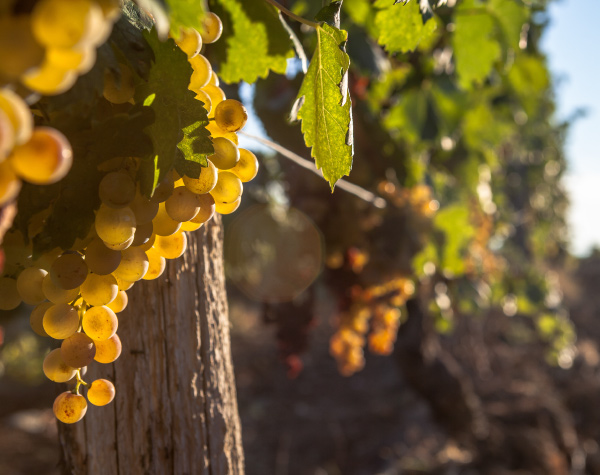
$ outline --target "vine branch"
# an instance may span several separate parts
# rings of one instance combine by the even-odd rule
[[[274,6],[283,13],[289,17],[299,22],[309,26],[315,29],[319,27],[319,23],[314,22],[306,19],[300,16],[295,14],[275,0],[264,0],[268,3]]]
[[[240,130],[238,133],[263,144],[276,151],[286,158],[292,161],[298,165],[322,177],[321,173],[316,167],[314,163],[300,156],[280,145],[267,139],[249,134]],[[387,204],[384,199],[365,189],[359,186],[340,178],[335,185],[340,189],[348,192],[380,209],[386,208]]]

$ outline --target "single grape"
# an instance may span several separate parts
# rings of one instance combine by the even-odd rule
[[[217,75],[213,70],[211,74],[211,77],[209,81],[209,85],[219,87],[219,80]]]
[[[222,129],[217,125],[215,121],[210,121],[206,128],[210,132],[212,139],[219,137],[224,137],[230,140],[237,145],[239,141],[237,134],[233,132],[228,132]]]
[[[239,150],[240,155],[240,159],[236,165],[232,168],[229,171],[235,174],[243,183],[248,182],[255,178],[258,172],[259,165],[256,156],[251,152],[245,149],[241,148]]]
[[[105,275],[101,275],[90,273],[80,288],[82,298],[89,304],[93,306],[99,306],[106,305],[113,301],[116,297],[118,292],[118,287],[116,279],[111,274]]]
[[[8,160],[0,162],[0,205],[3,205],[15,199],[18,195],[21,188],[21,181],[17,176]]]
[[[43,371],[46,377],[52,381],[59,383],[63,383],[68,381],[74,377],[76,373],[76,368],[66,363],[61,354],[61,349],[58,348],[51,351],[45,358],[43,362]]]
[[[115,73],[112,69],[106,69],[104,75],[104,84],[103,95],[105,99],[114,104],[122,104],[128,102],[133,98],[135,91],[135,84],[133,72],[129,66],[123,64],[119,64],[120,74]]]
[[[167,173],[163,180],[159,183],[155,189],[151,199],[156,203],[160,203],[166,201],[171,195],[174,189],[174,185],[176,178],[173,170],[172,172]]]
[[[211,113],[212,103],[210,97],[210,96],[203,91],[201,90],[197,90],[199,91],[195,91],[196,93],[195,99],[201,101],[203,104],[203,106],[209,115],[210,111]]]
[[[71,145],[65,136],[55,129],[48,127],[36,127],[28,142],[15,148],[9,158],[11,164],[16,173],[26,181],[36,184],[43,185],[54,183],[65,177],[71,167],[73,156]]]
[[[192,219],[198,212],[200,203],[198,199],[198,195],[191,191],[185,186],[178,186],[174,191],[170,198],[165,203],[165,211],[174,221],[183,222]]]
[[[208,221],[213,217],[215,210],[215,201],[210,193],[205,193],[207,194],[199,195],[200,205],[200,209],[197,214],[190,222],[196,224],[202,224]]]
[[[44,95],[56,95],[64,93],[74,85],[78,77],[76,71],[59,69],[46,60],[39,67],[28,72],[21,77],[21,81],[25,86],[34,91]]]
[[[222,172],[219,172],[217,184],[214,189],[210,192],[215,200],[215,203],[232,203],[238,199],[242,195],[243,189],[242,183],[238,177],[229,171]]]
[[[159,202],[153,200],[149,200],[138,192],[133,200],[129,206],[134,213],[136,220],[136,224],[141,225],[151,223],[158,211],[159,207]]]
[[[212,162],[208,159],[208,166],[201,169],[201,172],[198,178],[193,178],[185,176],[183,177],[184,185],[191,191],[196,194],[201,195],[210,192],[216,185],[218,177],[218,173],[216,168]]]
[[[16,308],[21,304],[22,300],[19,294],[17,286],[17,281],[14,279],[6,277],[0,277],[0,310],[12,310]]]
[[[4,160],[9,153],[14,148],[15,142],[15,132],[11,123],[7,115],[0,108],[0,162]]]
[[[43,281],[48,272],[42,269],[30,267],[23,270],[19,275],[16,282],[18,291],[21,298],[24,302],[30,305],[36,305],[46,300],[42,287]]]
[[[35,39],[31,31],[30,15],[4,15],[0,17],[0,59],[0,76],[4,77],[13,82],[18,81],[21,76],[26,72],[40,65],[44,58],[44,48]]]
[[[95,341],[96,351],[95,355],[94,360],[101,363],[106,364],[114,362],[120,356],[122,349],[122,345],[120,339],[117,334],[116,334],[111,337],[105,340],[101,341]]]
[[[143,245],[149,241],[153,234],[153,226],[152,222],[150,222],[145,224],[137,226],[132,244],[132,246],[137,247]]]
[[[186,234],[180,231],[172,235],[164,237],[162,236],[157,236],[154,246],[154,248],[159,254],[167,259],[175,259],[183,255],[187,247],[187,241]]]
[[[43,328],[49,336],[55,339],[63,339],[67,338],[75,333],[79,326],[79,315],[76,308],[67,304],[56,304],[49,308],[45,313],[43,319]]]
[[[91,338],[96,341],[106,340],[111,337],[116,333],[118,326],[118,320],[114,312],[109,308],[105,306],[97,306],[88,309],[83,316],[82,323],[83,331]]]
[[[43,319],[46,311],[54,305],[52,302],[43,302],[34,308],[30,315],[30,325],[34,332],[39,335],[43,337],[49,337],[48,333],[44,330],[43,323]]]
[[[233,99],[227,99],[218,104],[215,110],[215,121],[220,128],[229,132],[236,132],[244,127],[247,121],[248,117],[247,111],[241,102]]]
[[[127,293],[123,290],[119,290],[116,298],[106,306],[115,312],[115,313],[119,313],[123,311],[127,307],[128,301]],[[151,267],[151,262],[150,265]]]
[[[196,56],[200,51],[202,47],[202,39],[198,31],[192,28],[182,28],[180,31],[180,36],[175,41],[176,43],[183,52],[185,52],[188,58],[192,58]]]
[[[30,139],[33,129],[33,116],[30,109],[23,99],[10,89],[4,88],[0,88],[0,109],[5,113],[12,125],[15,135],[15,143],[20,144],[26,142]]]
[[[223,137],[213,138],[214,155],[209,156],[210,161],[219,169],[224,170],[229,169],[235,166],[239,160],[240,156],[239,150],[235,143],[228,139]]]
[[[121,252],[110,249],[106,246],[100,238],[96,238],[85,248],[85,261],[90,271],[99,275],[107,275],[112,273],[118,266],[121,260]]]
[[[69,303],[74,301],[78,297],[79,293],[79,287],[72,289],[66,290],[56,285],[52,279],[52,275],[48,274],[44,278],[42,284],[42,290],[44,295],[46,299],[55,304],[62,303]]]
[[[189,59],[193,71],[188,89],[197,92],[208,85],[212,72],[212,68],[208,59],[201,54]]]
[[[115,388],[112,382],[105,379],[99,379],[92,382],[91,386],[87,389],[87,397],[90,403],[94,404],[96,406],[104,406],[110,403],[114,399],[115,395]]]
[[[46,57],[46,62],[58,69],[67,70],[73,70],[81,74],[87,73],[94,66],[96,59],[96,50],[94,46],[90,45],[86,45],[76,48],[51,48],[47,50]]]
[[[152,248],[146,251],[149,262],[149,267],[146,273],[143,278],[145,280],[153,280],[159,277],[164,272],[166,265],[166,260],[156,249]]]
[[[157,234],[152,234],[148,240],[148,241],[138,246],[138,248],[144,251],[146,251],[152,247],[155,241],[156,235]]]
[[[120,265],[114,272],[115,276],[123,280],[130,282],[134,282],[140,280],[147,272],[149,265],[148,259],[144,251],[138,248],[130,248],[122,252],[122,257]]]
[[[83,396],[75,394],[69,391],[67,391],[60,394],[55,400],[53,406],[53,412],[59,421],[69,424],[77,422],[83,418],[87,410],[87,401]]]
[[[99,195],[103,204],[112,208],[121,208],[126,206],[134,200],[136,191],[136,184],[128,173],[124,171],[119,171],[115,172],[111,172],[104,176],[99,185]]]
[[[160,203],[159,211],[156,216],[152,222],[153,226],[154,234],[166,236],[175,233],[181,226],[181,222],[173,220],[166,211],[166,207],[165,203]]]
[[[114,276],[117,281],[119,291],[124,291],[128,290],[133,286],[135,282],[132,282],[121,279],[113,273],[112,275]]]
[[[95,221],[95,228],[98,235],[101,240],[108,244],[117,245],[125,242],[134,236],[136,224],[135,216],[132,210],[128,207],[116,209],[101,205],[96,214]]]
[[[63,361],[68,365],[74,368],[80,368],[89,365],[94,359],[96,352],[94,341],[87,335],[81,332],[77,332],[63,341],[61,345],[60,352]]]
[[[75,289],[81,285],[85,280],[88,273],[88,269],[87,265],[80,254],[76,253],[69,253],[59,256],[52,265],[49,273],[55,286],[67,290]]]
[[[182,223],[180,230],[181,231],[192,232],[198,230],[201,226],[202,228],[203,223],[194,223],[190,221],[189,221]]]
[[[210,97],[212,108],[211,106],[211,111],[208,115],[209,118],[213,118],[215,113],[216,108],[220,103],[226,99],[225,93],[223,91],[220,87],[208,84],[201,89]]]
[[[208,44],[213,43],[218,40],[221,36],[223,30],[223,26],[220,18],[215,14],[209,11],[205,16],[203,20],[203,29],[201,33],[202,39],[204,43]]]
[[[133,237],[132,235],[126,242],[116,244],[104,243],[107,248],[114,251],[122,251],[129,248],[133,243],[135,235],[135,233]]]
[[[241,197],[235,201],[231,203],[216,203],[216,207],[215,208],[216,212],[222,215],[230,214],[237,210],[240,205],[241,201]]]

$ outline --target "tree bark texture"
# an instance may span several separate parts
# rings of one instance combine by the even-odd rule
[[[70,426],[59,423],[59,436],[63,454],[63,473],[80,475],[159,474],[204,474],[209,475],[244,474],[244,462],[230,346],[229,326],[223,268],[223,230],[220,218],[216,217],[195,233],[188,233],[188,249],[181,258],[168,262],[165,272],[158,280],[138,282],[128,293],[129,305],[119,316],[119,333],[124,351],[115,363],[107,365],[93,362],[84,378],[89,383],[98,378],[114,380],[117,398],[110,405],[103,407],[89,406],[84,420]]]

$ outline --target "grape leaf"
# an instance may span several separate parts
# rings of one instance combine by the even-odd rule
[[[153,144],[154,152],[151,160],[144,160],[140,177],[142,192],[150,197],[158,183],[175,164],[176,158],[183,156],[184,160],[203,166],[207,166],[207,158],[213,151],[210,135],[206,128],[208,121],[207,113],[201,102],[194,99],[194,93],[187,89],[192,71],[185,54],[177,47],[171,38],[164,42],[159,41],[156,31],[143,33],[154,53],[154,62],[149,72],[148,81],[136,88],[135,101],[153,109],[155,118],[153,123],[143,130],[149,136]],[[199,170],[196,166],[196,178]]]
[[[463,274],[465,267],[465,256],[469,242],[474,235],[475,231],[469,220],[469,211],[466,206],[459,204],[455,204],[445,207],[437,213],[434,219],[434,226],[445,233],[445,244],[442,252],[441,267],[444,272],[455,276]]]
[[[317,168],[321,169],[324,177],[333,189],[335,182],[343,176],[348,175],[352,167],[352,157],[353,153],[352,134],[351,100],[347,86],[347,73],[350,63],[349,58],[344,49],[347,38],[347,32],[325,24],[317,28],[317,46],[300,89],[294,115],[302,121],[301,127],[306,145],[311,147],[311,154],[315,159]]]
[[[387,0],[376,0],[375,7],[379,9],[375,17],[375,24],[379,31],[378,41],[388,52],[393,53],[401,52],[403,53],[415,50],[421,42],[429,40],[434,34],[437,25],[434,19],[430,19],[424,23],[418,2],[411,2],[404,6],[393,5]]]
[[[514,49],[518,48],[519,44],[521,30],[528,17],[528,10],[524,5],[520,4],[513,0],[491,0],[487,5],[488,10],[496,19],[503,34],[503,42]]]
[[[272,71],[281,74],[285,73],[287,65],[287,59],[294,56],[291,39],[282,24],[276,9],[262,0],[216,0],[214,6],[213,11],[221,17],[224,27],[224,32],[222,37],[213,47],[216,53],[210,59],[219,64],[219,76],[225,83],[233,83],[241,81],[252,83],[259,78],[264,78]]]
[[[206,0],[166,0],[170,22],[170,29],[173,34],[177,36],[179,35],[180,28],[193,28],[200,32],[203,30],[202,20],[207,10]]]

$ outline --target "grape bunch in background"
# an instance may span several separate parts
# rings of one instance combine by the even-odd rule
[[[93,363],[110,364],[120,356],[122,347],[118,334],[118,314],[127,307],[127,292],[137,281],[157,279],[165,271],[166,260],[179,258],[187,248],[187,233],[198,229],[216,213],[229,214],[239,208],[244,183],[254,179],[258,170],[258,161],[250,151],[238,147],[237,131],[245,125],[248,113],[240,102],[226,98],[211,64],[200,52],[204,45],[218,40],[222,32],[221,20],[214,13],[207,13],[202,34],[192,29],[181,31],[175,42],[186,55],[193,70],[189,86],[208,113],[213,152],[197,178],[181,176],[172,168],[158,185],[151,198],[144,196],[137,181],[141,160],[136,157],[125,157],[103,164],[98,193],[101,202],[89,235],[68,249],[56,249],[34,259],[24,236],[15,230],[6,236],[4,247],[16,251],[9,253],[0,283],[0,310],[14,309],[22,302],[35,306],[30,316],[31,327],[39,335],[61,341],[60,346],[49,353],[43,363],[44,374],[52,381],[71,384],[72,388],[56,397],[53,410],[57,418],[64,423],[75,423],[85,416],[88,402],[99,407],[108,404],[115,398],[115,388],[110,380],[99,379],[89,383],[83,380],[88,365]],[[32,51],[23,50],[23,59],[16,55],[9,75],[0,65],[1,78],[8,77],[10,86],[20,83],[33,91],[46,95],[63,93],[92,65],[96,46],[106,39],[119,12],[118,2],[81,0],[42,0],[36,4],[32,14],[27,19],[13,18],[15,25],[27,25],[36,45],[46,47],[46,52],[35,66]],[[49,184],[60,180],[67,174],[72,162],[78,160],[65,137],[57,131],[46,127],[33,128],[32,114],[23,100],[9,86],[0,92],[0,205],[17,198],[20,178],[36,184]],[[120,78],[107,68],[104,77],[103,97],[113,105],[133,103],[135,90],[134,74],[126,64],[120,64]],[[57,44],[48,44],[50,33],[60,26],[61,34],[55,35]],[[0,32],[0,48],[6,44],[5,32]],[[11,18],[1,18],[0,23],[9,25]]]

